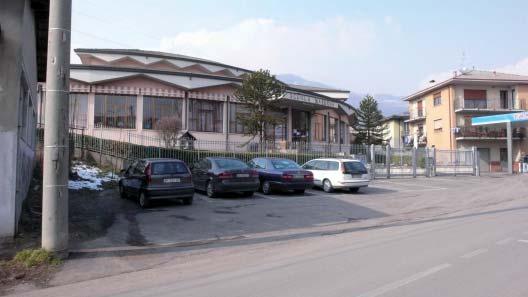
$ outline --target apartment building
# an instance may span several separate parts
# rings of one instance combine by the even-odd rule
[[[384,129],[385,133],[384,139],[388,145],[389,144],[391,148],[401,148],[405,146],[405,143],[409,143],[409,125],[408,121],[409,117],[408,115],[393,115],[388,117],[383,120]]]
[[[506,129],[502,128],[482,127],[471,126],[472,117],[508,113],[527,110],[528,96],[528,76],[509,74],[492,71],[471,70],[454,72],[453,77],[430,86],[404,98],[409,103],[409,132],[407,145],[418,147],[434,147],[438,149],[459,149],[475,147],[479,150],[480,156],[481,171],[507,171],[507,154]],[[517,161],[528,152],[525,137],[526,131],[525,127],[516,127],[513,133],[513,162]]]

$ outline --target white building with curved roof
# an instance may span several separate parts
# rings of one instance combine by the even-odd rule
[[[82,63],[71,65],[70,82],[70,125],[85,128],[89,134],[95,131],[105,138],[120,140],[128,140],[126,135],[156,136],[157,132],[156,128],[157,122],[164,117],[176,117],[181,124],[180,129],[189,131],[199,140],[240,142],[250,139],[244,134],[245,129],[237,120],[237,114],[247,112],[243,105],[239,103],[234,95],[236,88],[240,86],[243,78],[250,70],[213,61],[176,54],[130,49],[75,49]],[[354,110],[345,102],[350,91],[292,85],[287,85],[286,92],[282,98],[274,102],[276,109],[276,116],[282,120],[278,125],[269,129],[267,134],[276,140],[288,142],[297,141],[349,144],[349,117]]]

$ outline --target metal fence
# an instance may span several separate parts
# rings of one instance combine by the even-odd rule
[[[394,148],[382,145],[373,145],[369,146],[360,144],[346,145],[340,144],[270,141],[260,143],[256,141],[242,142],[209,141],[205,140],[180,141],[170,146],[160,138],[140,135],[129,132],[118,139],[106,139],[96,131],[88,135],[84,129],[72,127],[70,131],[70,147],[79,149],[83,151],[90,151],[109,156],[129,160],[141,158],[172,158],[179,159],[191,164],[205,157],[219,156],[239,158],[245,162],[257,157],[270,157],[287,158],[302,164],[310,160],[318,158],[352,158],[360,160],[369,168],[372,178],[408,177],[469,174],[478,175],[478,154],[476,149],[468,150],[438,150],[426,148]],[[44,129],[37,129],[40,149],[42,146]]]

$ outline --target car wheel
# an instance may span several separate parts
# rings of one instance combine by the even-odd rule
[[[186,205],[192,205],[193,201],[193,197],[191,197],[193,196],[189,197],[183,199],[183,204]]]
[[[127,198],[127,194],[125,193],[124,188],[122,184],[119,184],[118,189],[119,187],[119,194],[121,198]]]
[[[294,193],[297,194],[304,194],[305,192],[305,190],[304,189],[300,189],[298,190],[294,190]]]
[[[360,190],[359,189],[358,187],[352,187],[354,188],[350,188],[349,191],[352,193],[356,193]]]
[[[148,208],[150,205],[150,200],[147,195],[143,192],[141,192],[139,198],[139,204],[141,208]]]
[[[271,194],[272,190],[271,192],[271,186],[269,182],[268,181],[264,181],[262,184],[262,190],[263,194],[267,195]]]
[[[323,189],[326,193],[330,193],[334,190],[330,181],[331,180],[325,179],[323,182]]]
[[[216,192],[215,192],[213,183],[212,182],[208,182],[206,186],[206,193],[208,197],[212,198],[216,196]]]

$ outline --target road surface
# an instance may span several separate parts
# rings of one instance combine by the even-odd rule
[[[504,205],[474,213],[447,218],[440,217],[423,222],[390,227],[251,246],[228,247],[207,251],[184,260],[180,259],[146,270],[29,292],[22,296],[182,296],[188,297],[285,296],[356,296],[365,297],[388,296],[464,296],[528,296],[528,206],[505,207]]]

